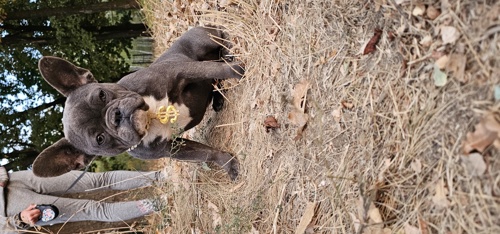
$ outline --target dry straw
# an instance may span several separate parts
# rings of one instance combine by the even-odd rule
[[[460,161],[460,144],[478,116],[472,109],[484,109],[491,104],[492,86],[500,81],[498,33],[484,35],[486,29],[498,21],[500,5],[491,1],[443,1],[435,6],[441,10],[441,16],[433,20],[411,14],[415,5],[409,1],[253,0],[201,1],[174,0],[164,1],[142,0],[143,11],[156,41],[158,54],[165,50],[175,38],[194,25],[222,25],[230,35],[235,56],[246,64],[246,77],[242,80],[224,82],[228,101],[222,112],[215,114],[212,110],[191,137],[220,149],[232,152],[241,162],[241,174],[237,182],[231,182],[224,173],[214,166],[188,164],[165,161],[173,182],[160,189],[167,195],[170,206],[153,225],[153,229],[171,233],[299,233],[413,233],[500,233],[499,198],[500,191],[499,160],[494,149],[488,158],[489,170],[479,178],[468,175]],[[451,74],[445,87],[436,87],[431,76],[435,53],[457,53],[467,57],[465,80],[455,80]],[[307,127],[297,140],[297,126],[288,118],[291,111],[294,85],[305,79],[310,85],[306,100]],[[463,34],[453,46],[440,44],[439,27],[443,25],[454,26]],[[366,55],[359,53],[378,27],[384,31],[375,51]],[[273,115],[282,126],[268,133],[262,124],[267,115]],[[429,48],[417,43],[430,32],[434,42]]]

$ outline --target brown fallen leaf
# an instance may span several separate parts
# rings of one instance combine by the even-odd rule
[[[212,215],[213,227],[218,227],[216,226],[221,225],[221,221],[222,221],[218,207],[213,203],[212,202],[207,200],[207,206],[211,211]]]
[[[350,102],[344,100],[344,101],[341,102],[342,107],[348,109],[352,109],[354,106],[354,104]]]
[[[488,112],[479,123],[475,125],[475,131],[467,133],[466,138],[462,145],[462,148],[465,154],[468,154],[474,151],[477,151],[481,153],[496,140],[499,138],[500,128],[500,120],[497,118],[500,118],[499,113],[492,112]]]
[[[361,225],[361,220],[358,219],[354,213],[350,212],[349,211],[349,215],[350,215],[353,222],[354,230],[357,234],[359,230]]]
[[[369,204],[371,205],[370,206],[368,212],[368,216],[370,220],[370,223],[383,223],[383,220],[379,210],[375,205],[373,202]]]
[[[316,203],[314,202],[308,202],[305,209],[299,224],[297,227],[295,232],[296,234],[300,234],[305,233],[306,229],[307,229],[309,224],[310,224],[315,212]]]
[[[383,31],[382,30],[377,28],[377,29],[374,30],[374,34],[367,44],[366,45],[363,51],[363,55],[365,55],[373,52],[376,50],[376,46],[379,41]]]
[[[454,78],[460,82],[464,83],[466,82],[465,77],[466,57],[465,55],[455,53],[450,55],[448,64],[447,65],[447,70],[451,72],[452,73]]]
[[[274,116],[267,116],[264,121],[264,125],[266,129],[266,132],[269,132],[269,130],[274,130],[278,128],[280,128],[280,124],[277,121]]]
[[[420,174],[422,170],[422,165],[420,160],[419,159],[415,159],[415,160],[411,162],[410,166],[413,170],[415,173]]]
[[[303,79],[298,83],[295,86],[292,92],[293,101],[293,105],[295,108],[304,112],[305,108],[305,104],[307,92],[309,88],[309,83],[308,81]]]
[[[441,37],[444,45],[445,44],[451,44],[455,43],[460,36],[460,32],[455,27],[451,26],[444,26],[442,27],[441,28]]]
[[[426,13],[427,17],[432,20],[436,19],[441,13],[440,10],[437,9],[431,5],[427,8]]]
[[[367,220],[369,225],[367,225],[366,230],[364,233],[374,233],[372,234],[378,233],[383,234],[387,233],[391,233],[390,230],[384,230],[384,226],[382,217],[380,211],[375,205],[372,201],[367,212],[367,214],[369,219]]]
[[[404,227],[404,233],[407,234],[420,234],[420,232],[419,228],[418,228],[407,223],[406,223]]]
[[[442,178],[436,183],[435,190],[435,194],[431,199],[435,205],[441,208],[445,208],[449,206],[450,205],[450,201],[448,200],[446,196],[448,192],[449,191],[445,188],[445,184]]]
[[[334,120],[336,123],[340,123],[342,116],[342,111],[341,107],[338,108],[332,111],[332,115]]]
[[[425,47],[430,47],[432,45],[433,39],[432,41],[432,37],[431,35],[427,35],[423,37],[419,42],[419,44],[420,44]]]
[[[425,5],[421,3],[417,3],[415,7],[412,12],[412,15],[417,16],[422,16],[426,9]]]
[[[444,69],[448,64],[449,60],[449,56],[447,55],[445,55],[436,60],[434,64],[440,69]]]
[[[394,40],[396,37],[395,33],[393,31],[389,31],[388,33],[388,37],[389,41],[392,41],[390,42],[394,41]]]
[[[472,153],[470,154],[465,156],[461,156],[461,161],[464,167],[469,174],[473,176],[480,176],[484,174],[486,172],[487,166],[482,155],[479,153]]]
[[[297,83],[292,91],[292,95],[293,99],[292,101],[293,107],[292,111],[289,113],[288,117],[292,124],[298,126],[297,134],[294,139],[296,140],[300,139],[305,128],[309,117],[305,112],[305,107],[307,94],[309,87],[309,82],[306,80],[302,80],[298,83]]]
[[[307,123],[309,117],[308,114],[303,113],[297,110],[293,110],[293,111],[289,113],[288,117],[292,124],[298,126],[296,138],[295,136],[294,140],[299,140],[302,136],[303,131]]]

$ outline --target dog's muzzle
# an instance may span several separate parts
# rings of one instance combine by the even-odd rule
[[[164,124],[168,124],[169,123],[174,124],[177,120],[179,115],[180,115],[178,110],[172,105],[170,105],[166,107],[165,106],[161,106],[159,107],[157,112],[155,113],[147,112],[148,116],[145,128],[147,131],[150,127],[151,123],[154,119],[158,119],[160,123]],[[142,141],[142,140],[137,144],[129,148],[127,151],[131,151],[135,149]]]

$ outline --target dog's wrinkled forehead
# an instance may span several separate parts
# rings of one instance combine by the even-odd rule
[[[63,114],[63,121],[64,133],[66,137],[74,146],[88,153],[88,148],[93,146],[93,136],[96,131],[103,131],[103,125],[102,121],[103,117],[103,112],[102,110],[106,103],[99,103],[99,94],[101,90],[98,85],[90,85],[90,84],[79,88],[67,97]]]

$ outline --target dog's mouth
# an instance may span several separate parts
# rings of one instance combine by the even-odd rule
[[[158,120],[162,124],[173,124],[176,122],[179,115],[179,111],[172,105],[168,106],[160,106],[156,112],[156,113],[150,112],[152,111],[147,111],[141,112],[137,114],[141,119],[145,118],[145,121],[135,121],[136,129],[139,129],[139,132],[142,137],[140,141],[136,144],[126,150],[131,151],[138,147],[146,136],[151,125],[154,120]],[[139,124],[144,122],[144,126],[140,125],[142,124]],[[144,113],[147,116],[143,117]],[[145,132],[142,134],[140,133]]]

